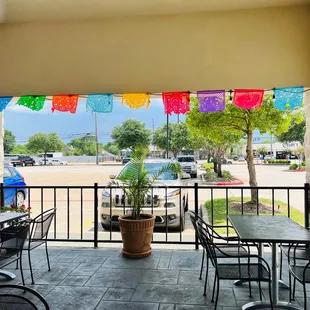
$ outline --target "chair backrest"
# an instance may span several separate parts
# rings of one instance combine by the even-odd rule
[[[20,251],[22,250],[26,239],[27,239],[29,230],[29,223],[26,223],[21,226],[9,226],[1,230],[0,233],[1,243],[0,250],[3,249],[9,250]]]
[[[42,213],[33,219],[32,218],[31,224],[32,226],[30,234],[30,242],[33,240],[39,240],[46,239],[53,219],[55,216],[56,212],[56,208],[52,208]]]
[[[204,226],[208,231],[212,239],[214,238],[226,241],[223,237],[218,234],[214,229],[213,226],[203,220],[199,215],[192,211],[189,211],[188,213],[190,217],[190,219],[193,225],[195,230],[196,230],[195,226],[196,224],[194,223],[198,220],[202,223],[203,223]]]
[[[41,306],[40,309],[50,310],[49,306],[44,297],[34,290],[30,288],[25,286],[15,285],[0,285],[0,310],[38,310],[36,299],[36,301],[30,300],[20,293],[27,292],[34,296],[40,301],[43,308]]]

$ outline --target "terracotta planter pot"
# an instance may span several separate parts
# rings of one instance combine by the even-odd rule
[[[155,216],[148,214],[142,214],[141,219],[135,220],[131,219],[131,215],[124,215],[119,217],[120,228],[123,242],[123,247],[122,252],[124,256],[132,258],[141,258],[146,257],[150,255],[152,250],[151,245],[152,238],[155,221]]]

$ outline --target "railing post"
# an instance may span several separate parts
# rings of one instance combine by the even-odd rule
[[[94,183],[94,248],[97,248],[98,246],[98,183]]]
[[[1,206],[2,208],[6,207],[4,205],[5,201],[4,194],[4,184],[2,183],[0,183],[0,188],[1,202]]]
[[[304,188],[304,217],[305,223],[304,223],[306,228],[309,228],[309,214],[310,210],[309,197],[310,185],[309,183],[305,183]]]
[[[198,214],[199,212],[199,208],[198,191],[198,184],[197,181],[194,185],[194,199],[195,213]],[[199,245],[198,236],[196,230],[195,231],[195,249],[197,250],[199,249]]]

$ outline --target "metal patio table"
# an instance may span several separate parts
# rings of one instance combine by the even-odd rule
[[[310,232],[306,229],[289,218],[285,216],[253,215],[229,215],[228,218],[242,242],[270,243],[272,246],[272,266],[271,270],[272,278],[272,299],[274,308],[281,309],[294,309],[303,310],[303,308],[297,305],[294,305],[288,302],[279,301],[278,261],[279,243],[289,243],[296,242],[306,244],[310,244]],[[256,301],[245,304],[242,308],[243,310],[254,309],[265,309],[269,306],[270,308],[270,303],[266,302]]]
[[[0,214],[0,227],[3,227],[4,224],[10,221],[20,219],[26,216],[27,216],[27,214],[18,212],[3,212],[1,213]],[[14,273],[7,271],[1,270],[0,268],[0,276],[4,276],[6,278],[10,280],[12,280],[17,277],[16,276]]]

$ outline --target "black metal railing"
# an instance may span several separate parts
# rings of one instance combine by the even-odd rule
[[[186,207],[198,213],[202,212],[206,219],[213,225],[219,224],[219,220],[228,225],[227,214],[249,214],[249,205],[248,201],[251,194],[251,189],[256,190],[258,199],[251,206],[250,212],[257,215],[264,214],[272,215],[283,214],[309,228],[309,213],[310,209],[309,200],[310,187],[308,183],[298,187],[272,187],[262,186],[253,188],[245,186],[229,186],[217,187],[200,185],[196,183],[188,186],[158,186],[151,188],[150,195],[145,198],[145,204],[148,211],[156,216],[155,228],[153,238],[153,243],[180,244],[194,245],[198,249],[198,238],[186,215]],[[99,186],[96,182],[93,186],[26,186],[27,194],[25,202],[26,207],[31,207],[31,216],[35,216],[53,207],[57,209],[55,217],[48,237],[48,241],[69,242],[91,242],[96,248],[100,242],[116,243],[121,242],[121,236],[117,224],[117,217],[127,212],[130,208],[131,203],[120,194],[124,189],[120,187]],[[22,188],[10,186],[5,187],[0,183],[1,205],[4,206],[8,191],[14,191],[13,196]],[[105,210],[101,207],[105,192]],[[119,191],[118,203],[116,203],[116,190]],[[229,235],[230,231],[226,229],[222,234]],[[268,200],[268,209],[264,205]],[[176,196],[169,196],[172,192]],[[100,223],[104,224],[105,230]]]

